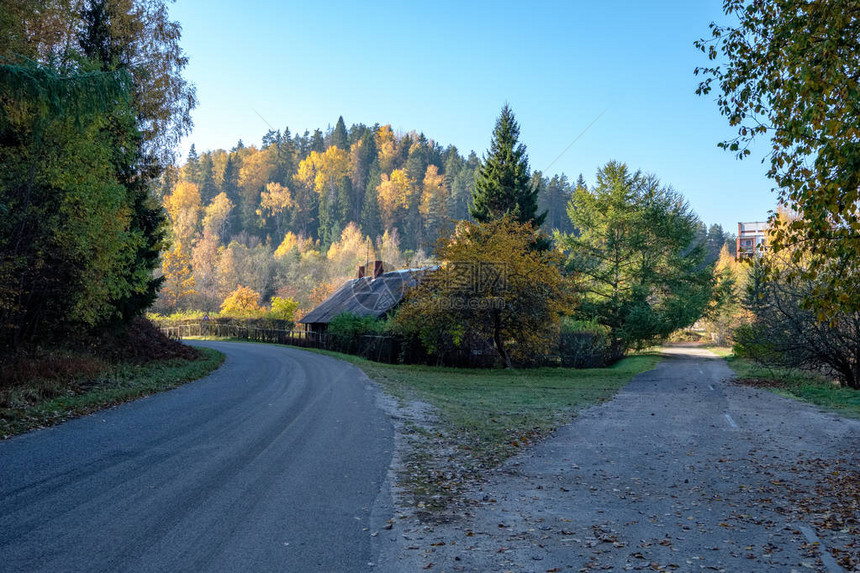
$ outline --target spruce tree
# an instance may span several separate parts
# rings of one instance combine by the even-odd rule
[[[330,146],[335,146],[342,150],[349,151],[350,147],[348,143],[348,136],[344,121],[342,116],[339,116],[337,123],[331,135]]]
[[[187,158],[185,173],[187,180],[199,186],[201,185],[200,174],[199,156],[196,151],[196,147],[193,143],[189,150]]]
[[[542,224],[546,216],[546,211],[538,216],[538,188],[532,185],[525,145],[519,143],[519,126],[509,105],[505,104],[494,130],[490,148],[486,157],[478,170],[470,213],[476,221],[487,222],[500,218],[509,213],[522,223],[530,222],[537,228]]]
[[[210,153],[204,153],[199,160],[199,170],[201,202],[205,205],[209,204],[214,197],[220,192],[214,178],[214,164]]]

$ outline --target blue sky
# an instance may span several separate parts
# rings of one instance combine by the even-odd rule
[[[707,62],[692,42],[707,35],[709,22],[724,20],[720,0],[638,0],[494,2],[373,2],[180,0],[170,7],[172,17],[183,25],[182,45],[190,60],[185,76],[197,86],[199,105],[193,114],[195,129],[182,145],[183,158],[192,142],[199,151],[232,147],[239,139],[257,146],[270,125],[296,133],[331,126],[341,114],[347,123],[390,123],[395,130],[418,130],[443,145],[455,144],[462,153],[487,151],[494,122],[505,102],[510,103],[521,126],[521,141],[527,146],[532,169],[576,178],[581,172],[590,184],[598,167],[613,159],[654,174],[685,195],[701,218],[736,233],[738,221],[764,220],[776,203],[760,152],[741,162],[715,145],[733,134],[710,96],[697,96],[694,68]],[[598,120],[556,161],[552,163],[598,116]]]

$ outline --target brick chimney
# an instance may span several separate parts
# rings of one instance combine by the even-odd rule
[[[375,279],[384,273],[383,265],[382,261],[377,260],[372,264],[374,265],[373,270],[372,278]]]
[[[365,266],[361,264],[358,268],[357,277],[358,279],[364,278],[365,274]]]

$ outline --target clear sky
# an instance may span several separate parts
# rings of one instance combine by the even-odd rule
[[[233,147],[239,139],[256,146],[270,126],[295,132],[332,127],[341,114],[347,124],[390,123],[395,130],[420,131],[443,146],[454,143],[462,153],[487,151],[494,122],[505,102],[510,103],[521,126],[521,142],[527,146],[531,167],[548,175],[564,172],[573,181],[581,172],[590,185],[598,167],[613,159],[653,174],[685,195],[702,220],[736,233],[738,221],[764,220],[776,203],[760,152],[741,162],[715,145],[734,134],[714,102],[715,95],[697,97],[694,67],[708,63],[692,42],[707,35],[710,21],[724,21],[720,0],[448,1],[273,1],[180,0],[169,9],[183,27],[182,45],[190,60],[185,76],[197,86],[199,105],[193,114],[195,131],[182,142],[182,157],[193,142],[199,151]]]

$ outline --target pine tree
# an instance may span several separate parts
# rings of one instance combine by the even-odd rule
[[[317,128],[312,135],[310,142],[310,151],[315,151],[322,154],[326,149],[322,132]]]
[[[363,201],[360,222],[362,233],[372,238],[382,234],[382,224],[379,209],[377,193],[377,187],[381,181],[380,171],[378,165],[374,164],[368,175],[364,199]]]
[[[238,183],[239,179],[239,173],[241,166],[241,160],[235,152],[228,155],[223,174],[222,189],[232,205],[238,205],[240,201],[240,196]],[[232,234],[236,234],[240,231],[239,218],[239,209],[233,209],[228,226]]]
[[[214,164],[210,153],[205,153],[200,157],[199,164],[199,183],[201,200],[204,205],[209,203],[219,192],[217,185],[214,178]]]
[[[199,160],[195,145],[192,143],[188,153],[186,165],[184,171],[186,180],[199,186],[201,185],[200,175],[201,175]]]
[[[540,227],[547,213],[537,214],[538,204],[538,189],[532,186],[525,145],[518,143],[519,126],[509,105],[505,104],[494,130],[488,155],[482,163],[478,171],[472,205],[469,210],[473,218],[480,222],[487,222],[501,218],[506,214],[511,214],[521,223],[531,222],[536,227]]]
[[[344,121],[342,116],[339,117],[330,139],[330,146],[335,146],[343,150],[349,150],[348,136]]]

